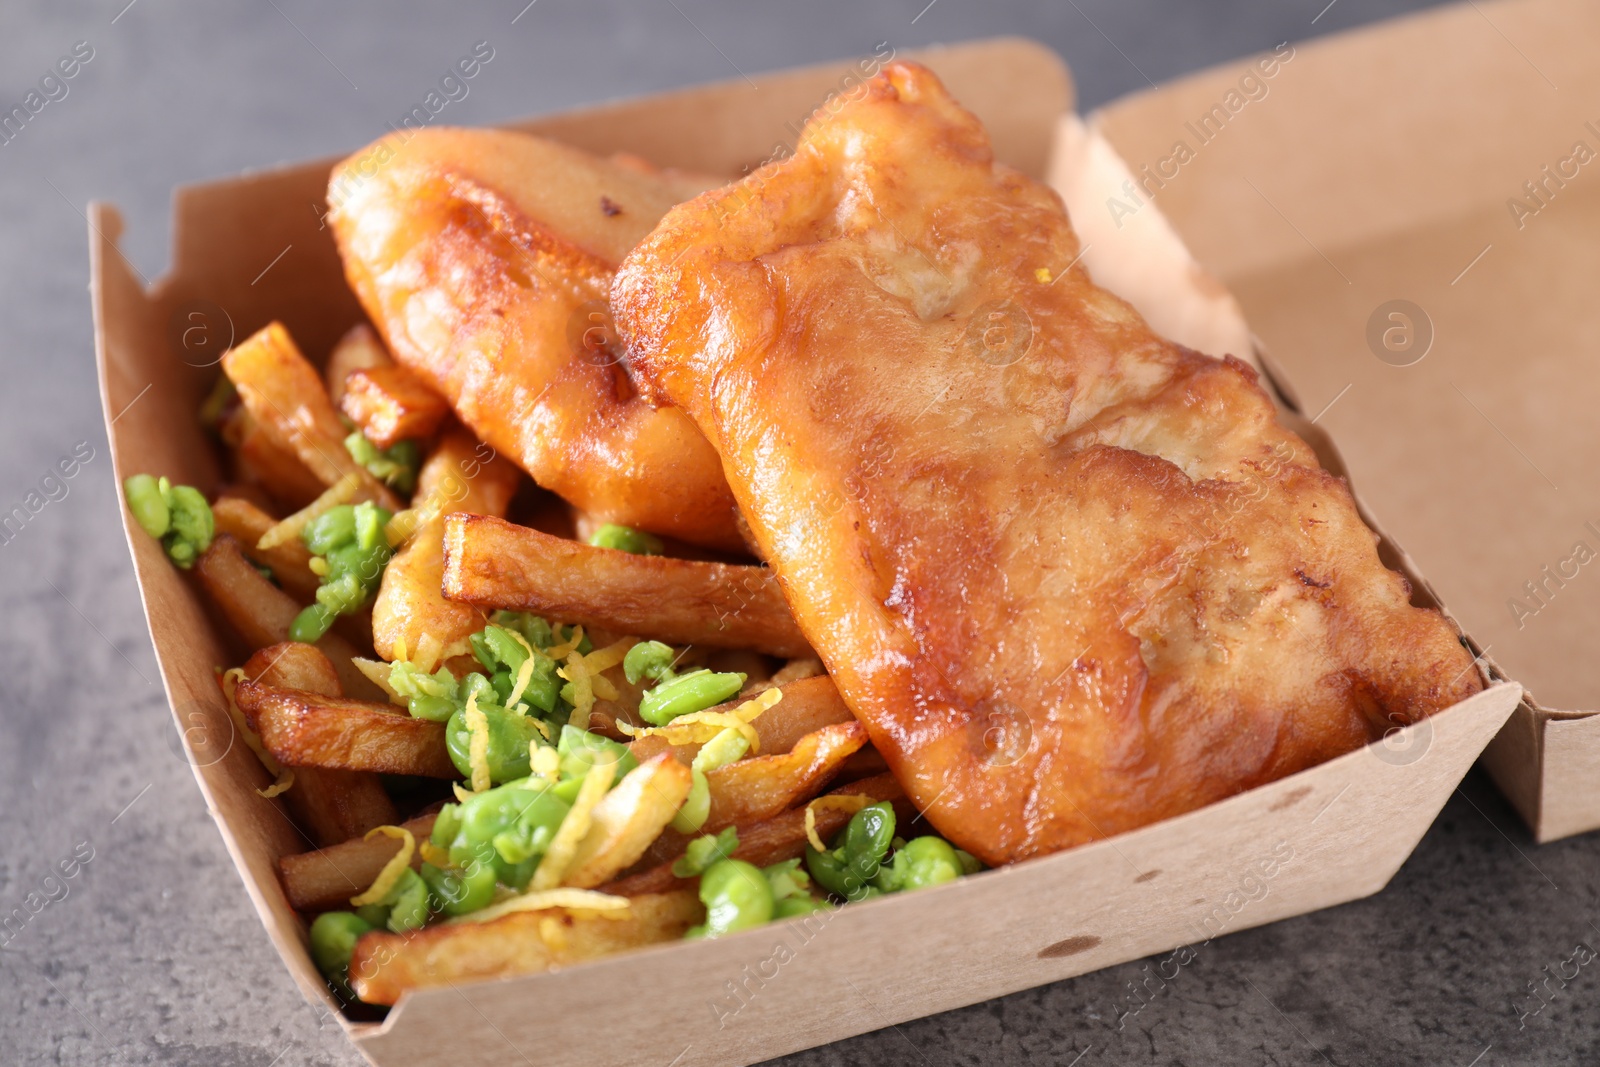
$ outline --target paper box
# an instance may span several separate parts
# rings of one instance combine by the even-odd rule
[[[819,919],[781,923],[718,940],[666,945],[545,975],[422,992],[405,997],[382,1024],[347,1024],[352,1041],[376,1064],[421,1066],[499,1059],[516,1050],[545,1064],[744,1064],[1357,898],[1380,890],[1404,861],[1455,786],[1520,698],[1521,688],[1486,674],[1492,688],[1380,743],[1194,813],[1111,840],[920,892],[853,905]],[[193,415],[226,344],[280,317],[308,352],[321,355],[360,315],[319,217],[330,160],[179,190],[175,207],[175,261],[171,273],[146,292],[116,249],[121,222],[114,208],[97,203],[91,217],[93,292],[104,404],[117,476],[145,470],[210,488],[219,468]],[[244,745],[218,746],[228,727],[211,669],[232,659],[188,581],[124,515],[161,671],[207,800],[268,931],[308,998],[333,1005],[306,952],[304,921],[289,908],[274,872],[277,857],[307,847],[277,806],[255,795],[268,778]],[[661,163],[735,174],[784,145],[829,91],[848,90],[860,68],[841,64],[759,78],[759,92],[737,82],[534,121],[523,126],[598,151],[629,150]],[[1063,183],[1111,158],[1081,127],[1061,123],[1072,102],[1067,74],[1055,56],[1028,42],[998,41],[923,54],[959,98],[989,124],[1001,159],[1037,177],[1052,169]],[[1093,269],[1135,283],[1137,299],[1162,327],[1200,347],[1231,348],[1249,343],[1231,298],[1198,269],[1152,210],[1137,241],[1108,241],[1094,253]],[[1421,602],[1433,603],[1429,588],[1396,547],[1385,544],[1386,559],[1407,572]],[[1331,466],[1338,460],[1315,426],[1306,434]]]
[[[1385,529],[1407,547],[1463,624],[1530,693],[1486,754],[1487,767],[1542,842],[1600,826],[1600,568],[1587,565],[1600,556],[1599,303],[1593,290],[1600,256],[1600,7],[1580,0],[1518,0],[1447,7],[1300,47],[1236,114],[1216,107],[1252,72],[1245,60],[1115,103],[1092,123],[1149,188],[1135,191],[1169,218],[1192,250],[1240,300],[1283,384],[1293,381],[1300,408],[1341,441],[1356,486]],[[1133,205],[1125,194],[1096,208],[1103,219]],[[1179,141],[1193,158],[1172,164]]]

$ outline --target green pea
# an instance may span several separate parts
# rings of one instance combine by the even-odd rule
[[[894,835],[895,817],[892,805],[886,801],[867,806],[853,815],[844,832],[841,843],[845,864],[864,882],[870,880],[877,872],[880,864],[888,852]]]
[[[312,644],[321,639],[331,627],[336,615],[318,602],[308,606],[299,612],[291,624],[288,636],[291,641]]]
[[[185,567],[208,548],[214,536],[214,516],[203,494],[193,487],[180,485],[174,486],[165,494],[170,516],[170,528],[166,537],[169,556]]]
[[[492,902],[497,881],[495,869],[491,863],[473,863],[463,870],[441,869],[429,863],[423,863],[420,876],[428,887],[435,908],[447,915],[458,916],[482,909]]]
[[[391,512],[368,501],[354,506],[356,544],[365,552],[370,552],[381,545],[386,551],[388,547],[384,531],[385,526],[393,517]]]
[[[643,694],[639,709],[640,716],[654,725],[665,725],[677,717],[716,706],[736,695],[745,683],[746,675],[742,673],[715,673],[708,670],[698,670],[663,681]]]
[[[776,902],[773,913],[773,919],[776,920],[805,915],[833,909],[833,905],[823,900],[816,899],[807,895],[782,899]]]
[[[697,832],[704,824],[709,814],[710,799],[708,781],[704,772],[699,767],[693,767],[691,791],[669,824],[672,829],[680,833],[689,834]]]
[[[374,926],[355,914],[345,910],[320,914],[313,922],[310,929],[310,949],[314,961],[325,977],[344,994],[353,998],[348,983],[348,970],[355,943],[364,934],[374,930]]]
[[[701,936],[714,937],[762,925],[772,918],[775,903],[766,877],[760,868],[744,861],[725,858],[711,866],[701,877],[699,895],[708,912]]]
[[[430,842],[440,848],[450,848],[461,828],[461,805],[448,803],[443,805],[437,814],[430,835]]]
[[[343,443],[347,453],[377,479],[403,492],[409,493],[414,488],[417,471],[420,465],[420,451],[415,441],[401,441],[385,450],[380,450],[358,429],[346,437]]]
[[[715,835],[705,834],[688,843],[684,856],[673,864],[672,871],[677,877],[688,878],[697,876],[716,863],[731,856],[738,847],[738,835],[735,827],[729,826]]]
[[[896,853],[893,860],[894,888],[900,891],[914,890],[955,880],[962,875],[962,868],[954,848],[940,837],[929,835],[913,839]]]
[[[425,925],[429,915],[429,895],[427,885],[415,870],[407,868],[385,899],[391,908],[386,926],[391,932],[402,933]]]
[[[709,772],[738,761],[748,752],[750,747],[748,739],[741,731],[731,728],[726,728],[714,736],[702,746],[693,759],[692,764],[695,769]]]
[[[571,806],[552,790],[542,786],[530,787],[519,782],[474,795],[460,804],[458,832],[451,845],[490,845],[498,834],[517,828],[529,842],[542,835],[546,841],[555,833]]]
[[[335,506],[312,519],[302,530],[301,539],[307,549],[316,555],[325,555],[334,548],[353,542],[355,535],[355,510],[352,505],[345,504]]]
[[[131,512],[142,529],[151,537],[160,540],[170,528],[170,512],[155,478],[147,474],[137,474],[124,481],[124,492]]]
[[[982,863],[975,856],[961,849],[956,849],[955,853],[963,875],[969,875],[977,873],[984,869]]]
[[[663,554],[665,547],[660,539],[646,532],[622,525],[612,524],[604,524],[590,536],[588,543],[593,546],[619,550],[633,554],[654,556]]]
[[[643,677],[658,680],[669,675],[671,666],[677,654],[672,647],[661,642],[652,640],[635,644],[624,657],[623,665],[625,677],[630,684],[638,684]]]
[[[583,778],[592,766],[601,762],[616,763],[614,781],[618,781],[638,766],[638,762],[628,747],[608,738],[567,724],[563,726],[558,736],[557,751],[560,757],[560,775],[564,778]]]
[[[543,857],[534,857],[520,863],[507,863],[497,856],[494,864],[498,881],[519,892],[526,890]]]
[[[806,866],[812,878],[826,890],[838,896],[848,898],[864,884],[864,880],[852,873],[844,861],[842,851],[837,849],[819,852],[808,846],[805,857]]]
[[[375,928],[382,928],[387,926],[391,909],[387,904],[374,903],[360,906],[355,909],[355,914]]]
[[[481,698],[477,707],[484,714],[488,727],[487,761],[492,783],[499,784],[526,777],[531,773],[529,743],[543,737],[531,718],[492,704],[485,704]],[[450,715],[446,725],[447,751],[455,767],[465,777],[471,778],[472,768],[470,755],[471,733],[465,723],[465,707]]]
[[[534,648],[543,650],[559,643],[549,623],[542,618],[528,613],[514,612],[498,609],[492,613],[490,620],[493,624],[522,634]]]

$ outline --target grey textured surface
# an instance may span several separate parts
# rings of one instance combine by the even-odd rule
[[[1085,106],[1251,51],[1422,6],[1351,0],[1040,0],[771,4],[539,0],[513,22],[525,0],[430,9],[414,3],[208,5],[116,0],[90,5],[9,0],[0,16],[0,101],[11,105],[76,41],[89,41],[94,59],[15,141],[0,147],[0,351],[5,379],[0,436],[0,510],[22,501],[57,461],[84,441],[94,456],[0,554],[8,629],[1,651],[0,915],[58,896],[0,940],[0,1061],[8,1063],[142,1063],[266,1067],[359,1063],[337,1028],[304,1004],[269,946],[176,746],[119,528],[93,373],[82,210],[91,197],[115,199],[130,220],[127,249],[149,276],[165,263],[168,190],[176,183],[350,149],[374,137],[477,40],[490,40],[497,54],[449,120],[479,124],[587,102],[869,51],[886,38],[898,47],[1006,33],[1036,36],[1068,57]],[[791,1057],[788,1064],[1448,1064],[1591,1064],[1600,1059],[1595,967],[1584,968],[1541,1013],[1518,1021],[1530,984],[1585,942],[1595,945],[1600,836],[1535,848],[1506,805],[1474,774],[1390,888],[1373,899],[1216,941],[1120,1032],[1115,1025],[1137,962]],[[70,880],[50,877],[75,848],[93,855]]]

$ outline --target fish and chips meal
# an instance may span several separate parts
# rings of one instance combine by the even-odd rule
[[[669,940],[712,937],[926,887],[1109,837],[1192,810],[1347,753],[1479,691],[1473,656],[1441,613],[1412,605],[1407,580],[1386,567],[1349,491],[1283,423],[1248,363],[1200,354],[1157,336],[1129,304],[1093,284],[1059,195],[994,159],[986,130],[925,67],[898,61],[812,117],[793,152],[730,182],[510,132],[430,128],[378,141],[333,170],[330,223],[349,283],[368,316],[314,362],[277,322],[232,347],[200,415],[229,460],[212,496],[149,472],[124,483],[131,515],[193,579],[239,653],[216,677],[236,730],[261,762],[261,804],[281,805],[306,847],[278,861],[283,893],[307,921],[310,954],[350,1011],[394,1004],[407,990],[547,970]]]

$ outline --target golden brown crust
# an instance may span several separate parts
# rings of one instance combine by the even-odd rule
[[[483,440],[521,465],[539,483],[600,518],[724,549],[740,549],[732,499],[714,451],[680,410],[654,408],[637,395],[608,337],[605,300],[613,271],[623,255],[682,193],[681,184],[526,135],[504,132],[439,129],[389,136],[336,167],[330,184],[331,217],[351,285],[399,362],[421,375]]]
[[[1478,691],[1471,658],[1441,615],[1410,607],[1404,579],[1384,569],[1347,488],[1279,423],[1253,372],[1237,360],[1215,361],[1156,337],[1132,308],[1090,282],[1061,202],[1049,189],[993,163],[985,131],[923,67],[897,63],[807,130],[794,156],[672,211],[618,272],[612,305],[646,386],[685,409],[713,442],[763,554],[779,573],[797,620],[912,799],[943,833],[990,864],[1046,853],[1172,816],[1343,753]]]

